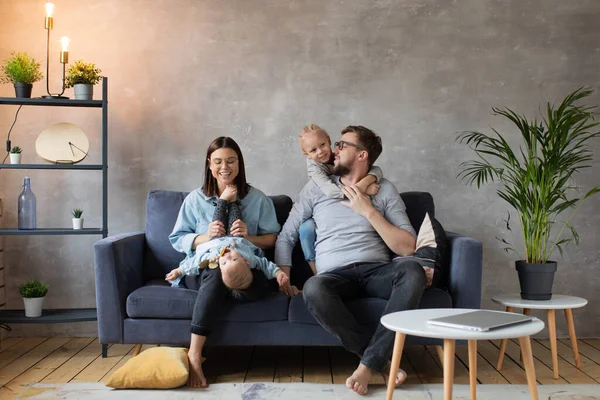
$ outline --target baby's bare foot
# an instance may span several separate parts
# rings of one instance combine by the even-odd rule
[[[236,200],[237,194],[237,189],[235,185],[227,185],[220,197],[220,199],[225,200],[229,202],[232,202]]]

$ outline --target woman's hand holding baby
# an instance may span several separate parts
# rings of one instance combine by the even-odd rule
[[[181,270],[178,268],[171,270],[166,276],[165,280],[170,281],[174,280],[181,276],[182,274]]]
[[[240,219],[237,219],[232,225],[230,231],[231,236],[244,237],[248,236],[248,229],[246,224]]]

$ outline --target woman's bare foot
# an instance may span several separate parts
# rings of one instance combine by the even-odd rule
[[[227,185],[225,189],[223,191],[220,197],[220,199],[225,200],[230,203],[236,200],[237,193],[237,189],[235,185]]]
[[[346,381],[346,386],[361,395],[366,395],[368,392],[368,384],[372,375],[372,371],[361,363],[358,367],[354,372]]]
[[[188,351],[189,369],[189,375],[187,385],[188,386],[196,388],[205,388],[209,386],[203,372],[202,365],[203,357],[197,357],[189,352]]]

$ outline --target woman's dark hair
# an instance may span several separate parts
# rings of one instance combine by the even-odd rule
[[[210,159],[213,152],[222,148],[228,148],[232,149],[236,152],[238,159],[238,174],[234,180],[234,184],[236,185],[238,195],[240,199],[244,198],[247,194],[250,188],[246,180],[244,159],[240,148],[236,142],[231,138],[221,136],[212,141],[207,150],[205,161],[205,171],[204,182],[202,190],[206,196],[218,196],[218,187],[216,178],[213,177],[210,168]]]

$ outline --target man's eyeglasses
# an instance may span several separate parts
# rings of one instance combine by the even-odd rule
[[[224,160],[227,165],[233,165],[237,163],[238,161],[238,159],[234,157],[231,157]],[[218,158],[214,159],[208,161],[213,164],[215,166],[220,166],[223,164],[223,160]]]
[[[340,150],[343,150],[344,146],[350,146],[358,149],[364,151],[368,151],[366,148],[360,145],[345,141],[342,140],[342,141],[335,142],[334,145],[336,147]]]

